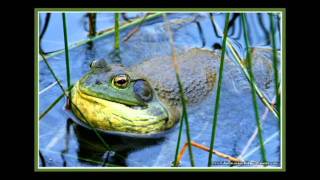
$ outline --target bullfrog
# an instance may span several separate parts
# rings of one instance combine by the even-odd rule
[[[178,84],[176,78],[176,73],[173,65],[172,56],[166,56],[162,57],[156,57],[138,64],[130,67],[126,67],[120,64],[109,64],[103,59],[93,61],[90,65],[90,71],[81,78],[74,86],[71,92],[72,112],[84,123],[89,123],[96,128],[108,132],[116,132],[123,134],[154,135],[169,130],[180,120],[182,111]],[[214,88],[217,83],[217,75],[219,70],[220,60],[220,51],[200,48],[193,48],[176,55],[176,62],[178,66],[178,70],[188,105],[194,105],[201,102]],[[258,49],[253,51],[253,60],[258,59],[266,60],[267,64],[271,67],[272,60],[269,58],[260,58],[259,53],[264,52],[271,55],[271,50]],[[226,63],[233,63],[230,59],[226,58]]]

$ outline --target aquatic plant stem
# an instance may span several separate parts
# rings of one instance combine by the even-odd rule
[[[258,110],[258,106],[256,98],[256,93],[254,92],[254,88],[253,81],[255,81],[252,68],[251,52],[251,48],[250,46],[248,33],[247,26],[246,14],[241,14],[241,18],[243,23],[243,28],[244,32],[245,42],[247,50],[247,57],[246,61],[248,61],[248,70],[250,77],[251,81],[250,82],[253,103],[255,116],[256,121],[258,130],[258,133],[262,158],[265,167],[267,164],[267,160],[266,153],[264,145],[263,135],[259,112]]]
[[[226,43],[228,32],[228,25],[229,21],[230,13],[227,13],[226,16],[224,31],[222,47],[221,58],[220,63],[219,74],[217,90],[215,104],[215,108],[212,126],[212,130],[210,148],[208,162],[208,167],[210,167],[212,163],[212,157],[215,140],[217,126],[219,109],[220,105],[220,99],[221,89],[223,77],[224,59],[225,57]]]
[[[150,14],[148,13],[146,13],[143,17],[142,21],[136,26],[138,27],[136,27],[127,34],[126,37],[123,38],[123,42],[125,42],[129,40],[133,35],[139,31],[142,25],[145,21],[146,17]]]
[[[163,17],[167,31],[169,36],[169,40],[172,52],[172,59],[173,65],[175,70],[176,78],[178,84],[180,96],[182,107],[182,111],[184,118],[180,120],[182,121],[185,120],[186,128],[186,133],[187,137],[189,154],[191,166],[194,167],[195,165],[195,164],[192,151],[191,138],[190,133],[189,122],[187,113],[186,98],[184,92],[183,86],[179,76],[179,67],[176,61],[176,51],[174,45],[173,36],[168,19],[166,13],[165,14],[164,12]]]
[[[61,84],[59,79],[57,77],[47,61],[47,60],[41,52],[40,54],[43,58],[43,59],[48,67],[51,73],[58,84],[62,91],[64,96],[69,97],[68,91],[71,89],[72,89],[73,86],[70,86],[67,91],[65,90]],[[90,122],[88,122],[84,115],[82,113],[70,99],[70,103],[75,107],[76,107],[79,112],[84,119],[97,136],[99,140],[100,140],[107,150],[110,150],[110,148],[106,142],[105,142],[101,136],[97,131],[92,125]],[[47,114],[54,106],[55,105],[60,101],[63,96],[59,96],[51,106],[45,111],[45,114],[44,114],[43,112],[39,119],[39,120],[45,116],[43,115]]]
[[[68,96],[66,92],[65,91],[65,90],[60,82],[62,81],[60,80],[59,80],[51,67],[46,58],[41,52],[40,55],[43,59],[48,68],[50,72],[53,76],[55,80],[58,84],[60,88],[65,95],[66,96]]]
[[[88,13],[89,25],[89,37],[94,37],[96,34],[96,13]]]
[[[275,81],[275,85],[276,101],[276,106],[278,111],[280,112],[280,97],[279,86],[278,69],[278,60],[277,56],[276,43],[275,30],[273,14],[271,13],[269,13],[270,20],[271,26],[271,38],[273,53],[273,68]]]
[[[92,37],[87,38],[89,39],[84,39],[74,43],[69,46],[69,50],[83,45],[88,43],[102,38],[112,34],[113,32],[114,34],[114,27],[110,28],[109,28],[106,30],[101,31],[96,33],[96,36]],[[142,20],[143,22],[143,18],[139,18],[130,22],[122,23],[124,24],[120,25],[120,31],[123,30],[124,30],[133,26],[140,23]],[[46,55],[45,57],[48,59],[50,58],[61,54],[64,53],[64,49],[60,50],[59,50]],[[162,15],[164,13],[155,13],[147,16],[144,21],[146,21],[154,19]],[[43,60],[43,58],[40,58],[39,61]]]
[[[118,53],[120,50],[120,32],[119,28],[120,24],[119,13],[115,13],[115,24],[114,22],[115,26],[114,24],[115,30],[115,41],[114,48]]]
[[[175,167],[179,165],[178,157],[180,144],[181,143],[181,139],[183,126],[183,121],[184,123],[183,119],[185,118],[184,115],[185,117],[185,113],[184,111],[181,117],[179,128],[179,132],[177,142],[175,155],[175,159],[173,163],[174,168]]]
[[[182,84],[179,76],[177,72],[176,74],[176,77],[178,82],[180,95],[181,101],[182,103],[184,118],[180,120],[182,121],[185,120],[186,128],[186,132],[188,144],[188,148],[189,152],[191,166],[194,167],[195,165],[195,164],[192,151],[191,139],[189,122],[187,112],[186,99],[184,93]]]
[[[228,40],[227,41],[227,45],[235,57],[236,60],[240,66],[248,81],[253,83],[254,89],[256,93],[259,97],[264,105],[273,113],[275,117],[279,120],[279,115],[277,110],[272,106],[270,101],[269,101],[264,93],[260,90],[255,81],[251,81],[253,80],[251,79],[248,71],[243,63],[243,62],[238,54],[238,52],[236,50]]]
[[[66,95],[64,93],[60,95],[47,109],[42,113],[41,114],[39,118],[40,121],[54,106]]]
[[[67,87],[70,87],[71,84],[70,79],[70,68],[69,61],[70,57],[69,54],[68,37],[67,23],[66,14],[64,13],[62,13],[63,25],[64,37],[65,53],[66,66],[67,76]]]
[[[239,163],[244,162],[241,159],[237,158],[231,156],[218,151],[213,149],[211,149],[201,144],[195,143],[197,142],[192,141],[191,144],[193,146],[197,148],[201,149],[205,151],[213,151],[211,152],[222,158],[228,159],[229,161]],[[186,148],[188,144],[189,143],[185,143],[182,149],[179,154],[178,160],[179,162],[182,158],[186,150]]]
[[[39,90],[39,95],[40,95],[46,92],[56,85],[57,85],[57,82],[56,81],[54,82],[45,88],[40,91]],[[61,83],[61,82],[60,81],[60,83]]]
[[[242,60],[239,54],[235,48],[233,46],[231,41],[227,37],[227,42],[226,42],[228,47],[235,58],[236,62],[240,65],[241,69],[249,82],[252,81],[246,68],[244,65]],[[276,109],[272,106],[270,102],[267,98],[265,94],[260,90],[256,83],[257,82],[253,82],[254,88],[255,91],[265,106],[273,113],[275,117],[279,120],[279,115]],[[216,34],[220,34],[222,33],[220,28],[219,27],[215,22],[213,19],[213,16],[210,16],[212,21],[211,20],[212,24],[217,28],[213,28],[219,32]]]
[[[254,132],[253,132],[251,136],[244,147],[240,154],[237,158],[242,159],[242,158],[244,155],[245,154],[246,154],[249,148],[254,141],[258,133],[258,128],[256,128]],[[261,118],[262,122],[261,120],[262,124],[266,119],[269,112],[269,109],[266,107],[264,112]],[[272,101],[273,102],[275,102],[276,98],[275,96]]]

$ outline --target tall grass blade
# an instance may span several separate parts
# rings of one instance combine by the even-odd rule
[[[181,119],[181,121],[185,120],[186,128],[186,133],[187,137],[189,154],[191,166],[194,167],[195,165],[195,164],[192,151],[191,138],[190,133],[189,122],[187,113],[186,98],[184,92],[183,86],[179,75],[179,67],[176,61],[176,51],[174,45],[173,36],[168,19],[166,13],[164,13],[163,16],[167,31],[169,35],[169,39],[172,52],[172,58],[173,64],[175,71],[177,82],[178,82],[180,97],[182,105],[183,117],[185,118]],[[175,164],[177,163],[175,160]],[[179,124],[182,125],[182,124],[183,123]],[[182,129],[182,127],[179,128]],[[177,141],[180,142],[180,140]],[[179,146],[179,144],[176,145]],[[181,139],[181,136],[179,136],[180,137]],[[179,134],[180,135],[180,131]]]
[[[63,25],[64,37],[65,53],[66,63],[67,79],[67,87],[70,87],[71,86],[70,77],[70,68],[69,61],[70,57],[69,55],[68,38],[68,34],[67,23],[66,14],[64,13],[62,13]]]
[[[279,86],[278,69],[278,62],[276,45],[275,28],[273,14],[271,13],[269,13],[270,20],[271,26],[271,38],[273,53],[273,66],[275,82],[275,86],[276,100],[276,106],[278,111],[280,111],[280,99]]]
[[[114,48],[118,53],[120,50],[120,31],[119,26],[120,28],[120,22],[119,13],[115,13],[115,27],[114,25],[115,29],[115,43]]]
[[[183,113],[181,117],[179,128],[178,138],[176,147],[175,158],[173,164],[174,168],[175,167],[179,165],[178,159],[179,149],[181,143],[181,139],[183,126],[183,122],[185,122],[183,120],[185,117],[184,118],[185,112],[184,110]]]
[[[226,16],[225,24],[224,29],[224,33],[222,47],[221,58],[220,65],[218,82],[216,98],[215,104],[215,108],[213,121],[212,130],[211,140],[210,147],[208,162],[208,167],[210,167],[212,163],[213,147],[214,147],[216,132],[217,127],[218,117],[220,102],[221,87],[222,85],[223,75],[224,61],[226,49],[226,43],[228,32],[228,25],[229,21],[230,13],[227,13]]]
[[[54,106],[66,95],[64,93],[60,95],[47,109],[42,113],[41,114],[39,118],[40,121]]]
[[[55,80],[58,84],[60,88],[65,95],[66,96],[68,96],[65,91],[61,83],[60,84],[61,80],[58,79],[58,78],[51,67],[46,58],[41,52],[40,54],[48,68],[50,72],[53,76]]]
[[[266,96],[259,88],[256,83],[257,82],[252,81],[254,86],[254,89],[257,94],[265,106],[273,113],[275,117],[279,120],[279,115],[277,111],[271,104],[271,103]],[[232,42],[227,37],[227,42],[226,42],[229,49],[235,58],[236,61],[239,65],[244,73],[246,77],[249,82],[251,81],[248,71],[244,65],[242,60],[238,52],[233,46]],[[215,33],[220,34],[221,34],[221,30],[218,25],[217,25],[213,19],[213,17],[211,14],[210,19],[211,17],[211,21],[215,28],[214,28],[217,32]]]
[[[89,25],[89,37],[94,37],[96,34],[96,13],[88,13]]]
[[[259,114],[257,101],[256,97],[256,93],[254,92],[254,88],[253,81],[255,81],[253,72],[252,67],[251,50],[248,33],[247,26],[246,14],[242,13],[241,16],[243,26],[245,41],[245,42],[247,50],[248,71],[250,76],[251,81],[250,82],[253,103],[255,115],[258,131],[259,140],[261,149],[261,153],[264,166],[266,166],[267,160],[263,137],[262,127]]]

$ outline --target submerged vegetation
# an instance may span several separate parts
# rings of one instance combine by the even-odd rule
[[[39,120],[46,116],[50,111],[54,107],[65,97],[68,99],[67,108],[71,103],[77,108],[73,102],[69,99],[69,92],[73,85],[71,81],[71,72],[70,70],[72,66],[70,58],[69,50],[99,39],[109,35],[114,34],[114,53],[120,58],[120,51],[125,51],[125,49],[120,50],[121,47],[120,42],[125,42],[134,35],[145,22],[156,18],[162,16],[170,45],[172,60],[178,84],[180,97],[182,108],[182,113],[179,124],[179,128],[177,140],[175,148],[175,155],[173,161],[173,166],[178,167],[181,163],[182,156],[188,147],[190,164],[193,168],[197,165],[194,156],[193,146],[208,152],[207,167],[211,167],[213,163],[213,155],[226,159],[232,163],[241,163],[245,162],[245,155],[240,158],[236,158],[231,155],[226,154],[215,149],[216,133],[218,129],[219,112],[221,91],[224,68],[225,57],[229,50],[249,82],[252,94],[252,103],[256,122],[257,132],[259,139],[259,148],[261,152],[261,156],[264,166],[268,166],[268,159],[265,144],[270,139],[264,140],[262,122],[259,112],[259,108],[257,95],[265,106],[267,110],[271,111],[276,118],[280,121],[280,86],[280,79],[278,73],[276,38],[275,24],[273,14],[269,13],[271,26],[270,39],[273,51],[273,67],[275,82],[276,109],[273,105],[273,102],[269,100],[265,94],[260,89],[256,83],[252,67],[252,60],[250,39],[248,30],[246,14],[241,12],[239,16],[232,16],[241,18],[241,27],[244,37],[246,48],[246,58],[241,58],[240,54],[228,36],[228,31],[235,31],[230,29],[230,25],[235,20],[229,17],[234,13],[225,13],[225,20],[224,29],[223,34],[211,13],[209,16],[216,34],[222,34],[221,39],[221,56],[216,95],[213,113],[210,143],[210,147],[200,144],[194,140],[190,132],[192,127],[190,124],[188,116],[188,100],[185,95],[183,82],[182,84],[179,73],[179,67],[176,61],[176,51],[174,33],[166,13],[161,13],[145,14],[142,18],[138,18],[125,22],[121,24],[120,19],[120,13],[114,13],[114,27],[96,33],[96,14],[91,12],[89,17],[92,27],[94,23],[94,27],[90,28],[89,39],[84,40],[71,44],[68,41],[68,25],[66,13],[62,13],[62,17],[64,37],[64,49],[47,54],[43,52],[40,45],[39,60],[43,60],[63,93],[45,110],[41,114]],[[65,52],[67,88],[64,88],[61,82],[48,62],[47,58],[51,58]],[[90,122],[86,120],[86,115],[78,109],[79,112],[96,136],[104,148],[105,154],[104,160],[100,165],[115,166],[114,164],[108,162],[110,152],[115,152],[111,147],[101,134]],[[120,32],[130,27],[137,27],[131,31],[121,40]],[[179,153],[184,128],[187,141]],[[45,157],[40,151],[39,155],[43,166],[47,165]],[[121,159],[124,160],[127,158],[116,152],[114,155]],[[202,34],[204,30],[199,30]],[[203,34],[200,38],[204,39]],[[62,154],[66,155],[67,151]]]

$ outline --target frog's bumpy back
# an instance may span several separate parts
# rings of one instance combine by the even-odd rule
[[[193,104],[201,101],[212,89],[216,83],[217,71],[219,63],[220,56],[216,54],[212,51],[201,49],[194,48],[184,53],[179,54],[175,57],[179,68],[179,75],[181,80],[183,84],[185,94],[188,100],[188,104]],[[139,73],[149,81],[150,81],[158,95],[159,98],[163,100],[170,105],[179,105],[180,101],[179,89],[177,81],[174,66],[173,68],[172,56],[165,57],[158,57],[144,62],[132,68],[134,71]]]

